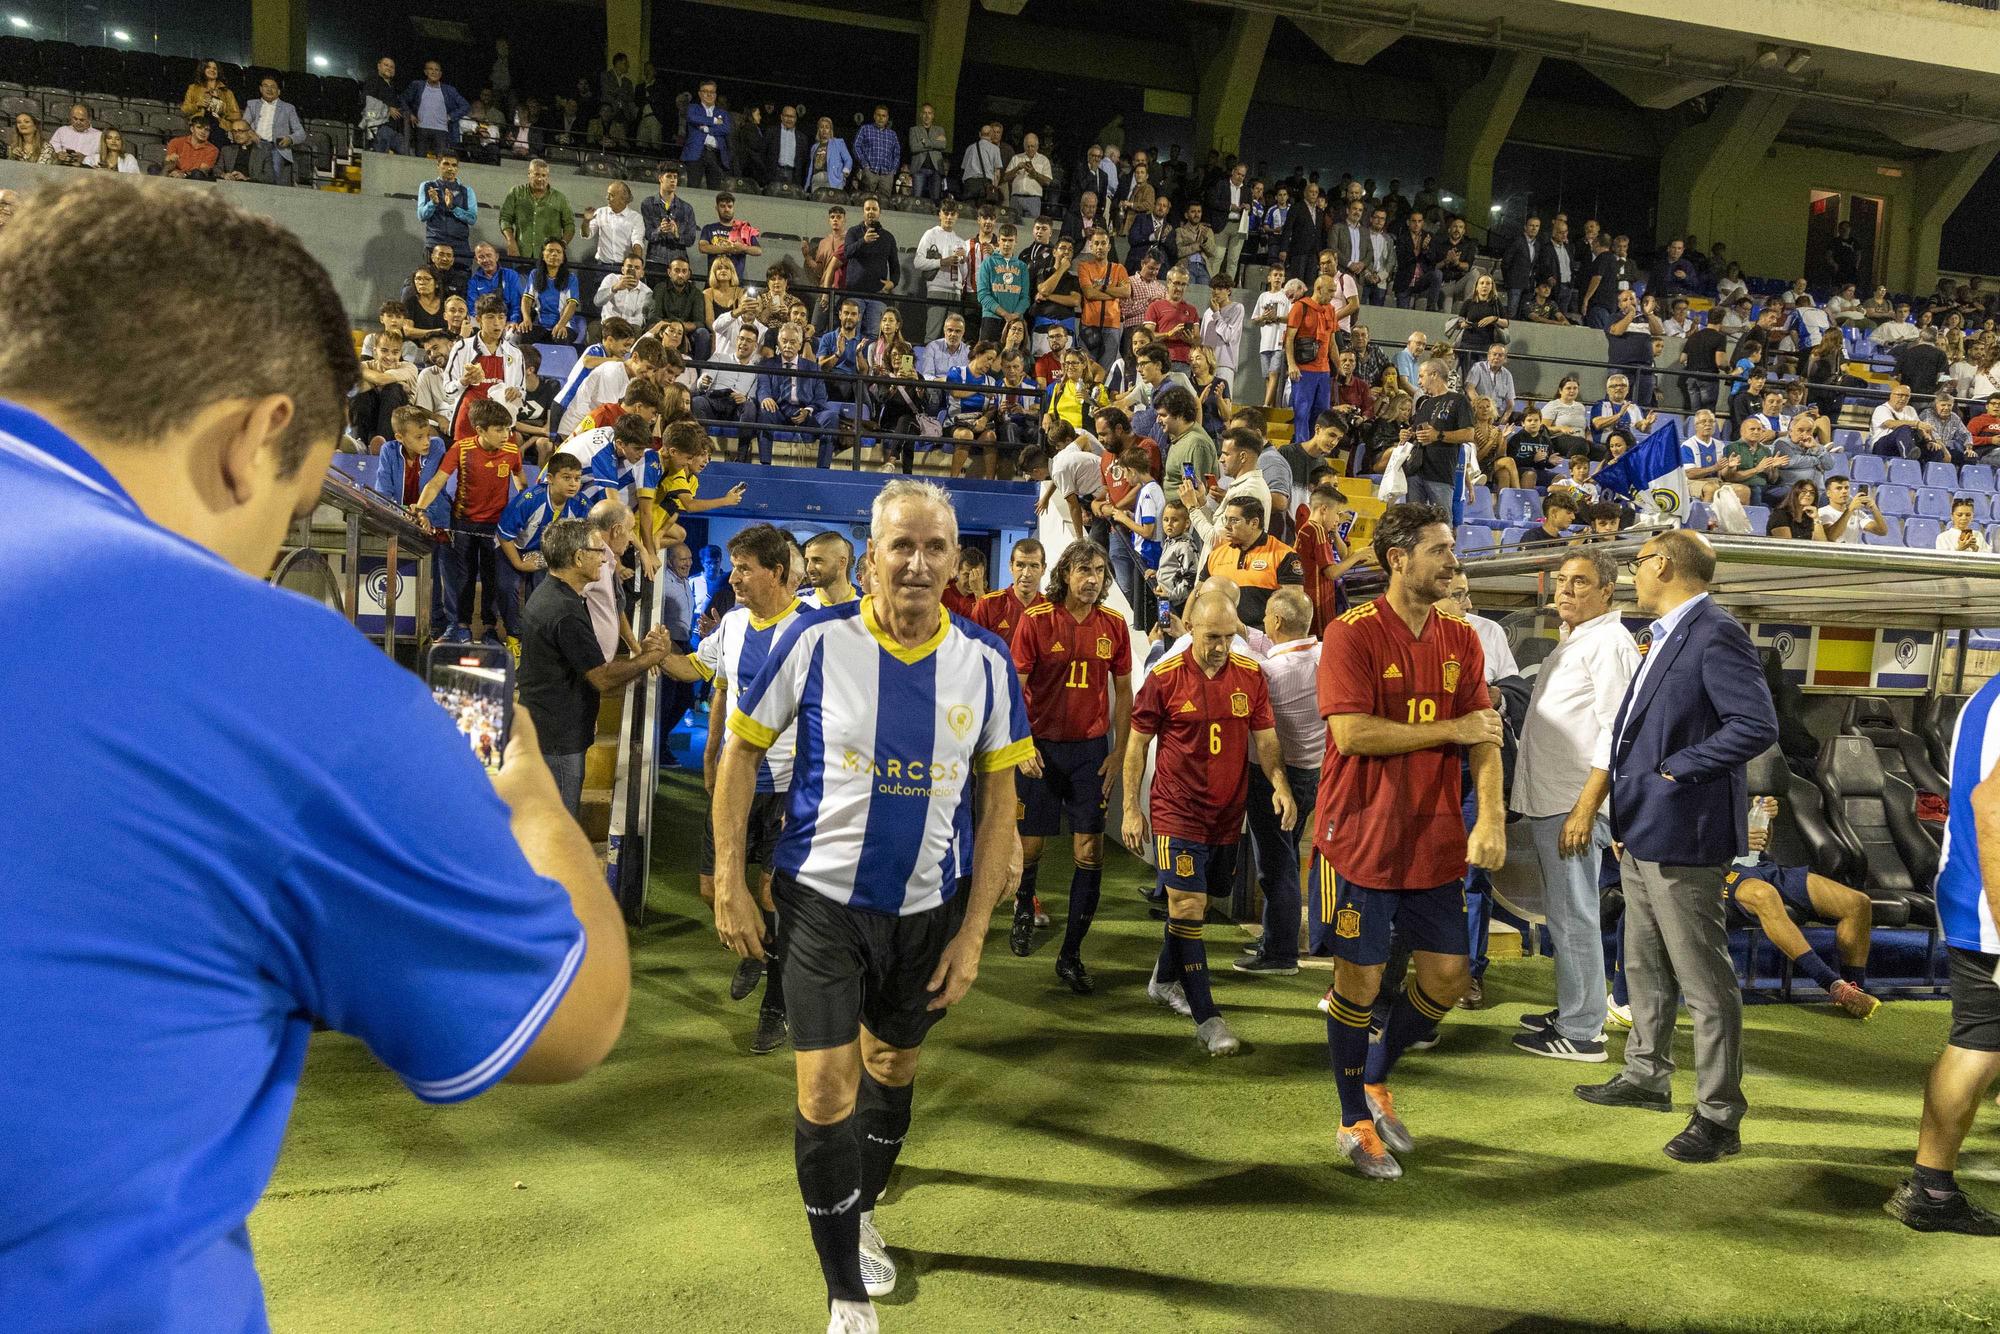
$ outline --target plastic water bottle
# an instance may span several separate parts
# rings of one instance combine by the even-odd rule
[[[1748,830],[1750,834],[1767,833],[1771,825],[1771,817],[1762,800],[1753,800],[1748,821]]]

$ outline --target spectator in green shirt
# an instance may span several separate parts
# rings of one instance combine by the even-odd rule
[[[565,196],[550,185],[550,170],[546,160],[534,159],[528,163],[528,182],[510,189],[501,206],[500,221],[510,256],[539,256],[545,243],[553,239],[567,246],[575,232],[576,215]]]
[[[1166,482],[1177,487],[1185,477],[1184,466],[1192,468],[1195,484],[1199,488],[1205,487],[1208,479],[1219,471],[1219,457],[1213,440],[1201,427],[1201,412],[1195,395],[1177,386],[1158,395],[1154,403],[1160,429],[1169,442],[1165,463]]]

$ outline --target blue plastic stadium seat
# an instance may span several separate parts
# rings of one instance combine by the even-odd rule
[[[1865,529],[1862,532],[1862,541],[1866,544],[1873,545],[1896,546],[1902,545],[1902,536],[1901,521],[1898,517],[1884,515],[1884,522],[1887,532],[1881,536]]]
[[[1922,465],[1915,460],[1898,458],[1891,458],[1886,461],[1886,479],[1889,483],[1914,488],[1926,486]]]
[[[338,453],[333,456],[331,465],[334,470],[340,472],[364,488],[371,486],[377,465],[377,458],[371,455]]]
[[[1943,526],[1937,519],[1921,516],[1913,516],[1905,520],[1902,526],[1902,545],[1910,548],[1927,550],[1932,548]]]
[[[1704,532],[1708,531],[1712,517],[1709,507],[1703,501],[1695,500],[1690,502],[1684,526],[1691,529]]]
[[[1493,492],[1487,486],[1475,486],[1470,489],[1463,515],[1466,520],[1487,520],[1495,517]]]
[[[1909,515],[1915,511],[1915,495],[1909,486],[1887,484],[1879,485],[1876,493],[1879,506],[1885,515]]]
[[[1974,492],[1960,492],[1954,498],[1954,502],[1959,499],[1970,499],[1974,505],[1975,523],[1983,526],[1994,517],[1993,508],[1994,498],[1984,493]]]
[[[1949,520],[1952,501],[1950,492],[1932,487],[1926,486],[1917,489],[1915,511],[1918,515],[1936,519],[1942,522]]]
[[[1456,531],[1456,550],[1459,557],[1470,558],[1490,554],[1495,545],[1492,531],[1484,526],[1461,524]]]
[[[1750,505],[1744,507],[1746,517],[1749,522],[1752,534],[1762,536],[1768,535],[1770,508],[1760,505]]]
[[[1858,451],[1864,442],[1863,434],[1860,430],[1849,428],[1843,428],[1834,430],[1833,435],[1834,443],[1851,451]]]
[[[1959,467],[1961,486],[1965,491],[1992,495],[1995,490],[1995,472],[1992,466],[1984,463],[1969,463]]]
[[[1522,523],[1529,519],[1539,520],[1542,516],[1541,495],[1534,490],[1523,488],[1503,488],[1499,494],[1496,512],[1498,518],[1513,523]]]
[[[1989,546],[1996,551],[2000,551],[2000,522],[1996,522],[1988,529],[1986,534]]]
[[[1879,485],[1887,481],[1887,473],[1886,460],[1878,456],[1862,453],[1852,455],[1850,462],[1850,475],[1853,482],[1858,485]]]
[[[1526,535],[1527,529],[1523,527],[1510,527],[1503,530],[1500,537],[1500,544],[1504,547],[1517,547]]]
[[[1923,470],[1923,485],[1956,492],[1960,486],[1959,470],[1951,463],[1938,461],[1925,463]]]

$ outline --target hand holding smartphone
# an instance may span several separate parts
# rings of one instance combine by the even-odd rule
[[[511,652],[504,647],[481,644],[433,644],[425,673],[434,697],[450,716],[468,745],[489,773],[500,771],[511,732],[514,701],[514,662]]]

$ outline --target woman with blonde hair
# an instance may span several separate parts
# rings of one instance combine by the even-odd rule
[[[7,151],[7,159],[15,161],[37,163],[52,163],[54,159],[52,147],[42,131],[36,118],[31,113],[23,112],[14,116],[14,132]]]
[[[707,323],[712,330],[716,330],[720,320],[732,313],[744,294],[733,259],[725,255],[713,256],[703,293],[704,306]]]
[[[87,165],[96,168],[113,170],[126,174],[141,174],[141,169],[134,155],[126,150],[122,138],[122,132],[115,128],[107,128],[101,133],[99,150],[96,160]]]

